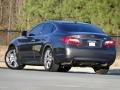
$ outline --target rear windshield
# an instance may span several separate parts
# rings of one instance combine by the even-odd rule
[[[72,24],[68,23],[68,24],[65,23],[60,25],[61,30],[63,30],[65,32],[86,32],[99,33],[103,33],[101,34],[105,33],[99,28],[89,24],[77,24],[79,23],[75,24],[71,23]]]

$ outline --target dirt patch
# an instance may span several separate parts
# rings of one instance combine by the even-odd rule
[[[4,64],[4,59],[5,53],[7,50],[7,46],[0,46],[0,67],[6,67],[5,62]]]
[[[0,46],[0,61],[3,61],[5,55],[6,49],[7,51],[7,46]]]
[[[113,65],[111,66],[116,67],[120,67],[120,52],[118,52],[116,58],[116,59]]]

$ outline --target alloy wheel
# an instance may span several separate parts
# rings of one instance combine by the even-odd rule
[[[9,50],[6,56],[6,62],[10,67],[14,68],[18,67],[17,58],[15,49],[10,49],[12,50]]]
[[[53,59],[51,50],[49,49],[47,50],[46,51],[44,57],[44,63],[45,69],[50,69]]]

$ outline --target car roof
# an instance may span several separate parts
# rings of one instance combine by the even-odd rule
[[[60,25],[69,24],[76,24],[86,26],[99,28],[94,25],[89,23],[83,22],[71,21],[59,20],[48,20],[50,21],[46,21],[46,23],[51,23],[59,27]]]
[[[94,29],[93,28],[101,30],[100,29],[100,28],[92,24],[83,22],[71,21],[57,20],[49,20],[51,21],[46,21],[47,23],[51,23],[57,26],[58,30],[61,30],[64,28],[61,29],[61,25],[65,25],[69,24],[67,25],[71,24],[69,25],[73,24],[76,25],[74,24],[79,25],[90,29],[90,28]]]
[[[45,22],[47,22],[55,24],[89,24],[89,25],[91,24],[83,22],[71,21],[59,20],[52,20],[48,21]]]

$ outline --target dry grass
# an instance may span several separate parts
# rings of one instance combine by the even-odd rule
[[[118,53],[117,51],[117,54],[116,59],[113,65],[111,66],[116,67],[120,67],[120,49]]]
[[[0,46],[0,67],[5,67],[6,65],[4,63],[4,59],[5,53],[7,49],[7,46]]]
[[[4,60],[4,56],[7,49],[7,46],[0,46],[0,67],[5,67]],[[111,66],[114,67],[120,67],[120,49],[118,53],[117,51],[117,57],[113,65]]]
[[[7,46],[0,46],[0,61],[3,61],[5,53],[7,49]]]

